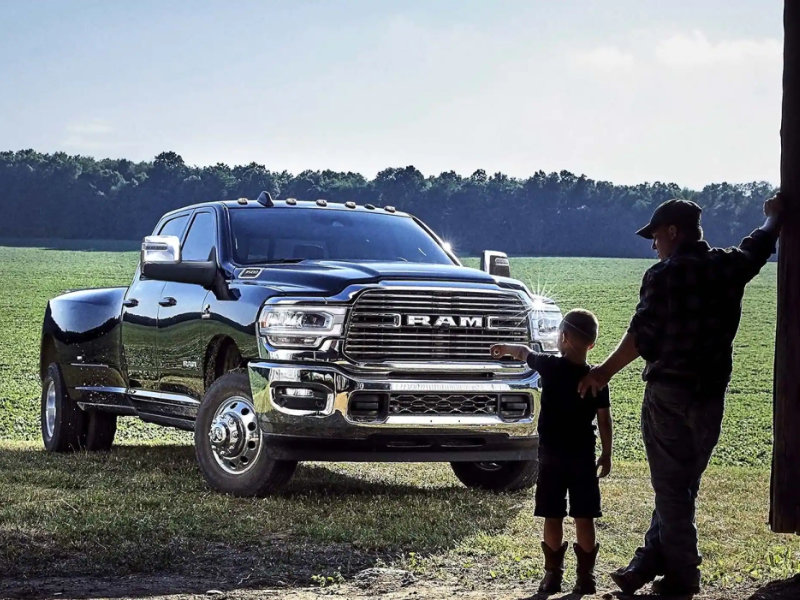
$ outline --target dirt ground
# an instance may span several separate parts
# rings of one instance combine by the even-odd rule
[[[224,585],[217,581],[193,577],[167,575],[91,578],[44,578],[27,580],[0,578],[0,598],[18,599],[23,598],[36,599],[55,598],[98,599],[105,598],[123,600],[136,598],[182,600],[202,598],[212,600],[237,599],[245,600],[278,598],[289,600],[308,600],[346,598],[362,599],[381,598],[388,600],[448,599],[473,600],[488,598],[495,600],[522,600],[540,598],[534,592],[534,583],[526,590],[523,586],[469,589],[453,584],[418,580],[410,572],[386,568],[372,568],[363,571],[346,583],[314,588],[262,587],[251,581],[230,582]],[[712,590],[694,596],[698,600],[800,600],[800,574],[790,579],[772,582],[760,588],[753,586],[723,592]],[[648,594],[646,587],[642,594],[626,597],[617,592],[601,590],[598,595],[585,598],[654,600],[661,597]],[[553,600],[577,600],[580,596],[567,593],[550,596]]]

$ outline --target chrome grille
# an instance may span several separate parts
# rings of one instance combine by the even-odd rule
[[[457,362],[484,361],[489,360],[489,349],[493,343],[530,343],[526,305],[517,293],[500,291],[403,289],[369,289],[359,295],[351,312],[344,344],[344,353],[353,360],[361,362],[404,361],[453,361]],[[415,318],[427,317],[432,325],[419,325]],[[480,318],[480,326],[475,326],[475,318]],[[438,319],[446,321],[435,326]]]
[[[497,394],[391,394],[389,400],[389,415],[496,415],[498,399]]]

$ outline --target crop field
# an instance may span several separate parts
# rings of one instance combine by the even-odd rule
[[[116,448],[110,453],[52,456],[40,451],[38,362],[41,319],[48,299],[69,288],[128,285],[138,257],[136,252],[0,247],[0,572],[21,579],[47,575],[92,576],[104,573],[195,573],[240,585],[338,585],[369,566],[401,567],[421,579],[446,582],[462,589],[492,589],[498,598],[510,591],[532,591],[532,580],[541,575],[540,523],[532,517],[532,492],[496,495],[465,490],[444,465],[304,464],[286,491],[272,498],[245,500],[209,493],[195,467],[188,433],[143,424],[132,418],[121,419]],[[748,288],[735,353],[734,377],[729,389],[723,434],[701,492],[698,522],[704,555],[704,584],[719,597],[789,576],[800,570],[800,538],[770,534],[766,525],[771,437],[772,352],[774,343],[776,268],[770,263]],[[637,420],[643,388],[638,360],[612,382],[612,411],[615,421],[614,472],[603,484],[605,517],[599,523],[601,573],[626,561],[644,533],[652,500]],[[622,336],[636,302],[641,276],[652,260],[517,258],[512,260],[512,275],[556,299],[563,310],[582,306],[598,314],[601,338],[591,356],[599,363]],[[231,561],[215,560],[224,553]]]

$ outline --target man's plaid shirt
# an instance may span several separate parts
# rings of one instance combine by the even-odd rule
[[[744,287],[761,269],[775,249],[776,236],[762,230],[756,230],[736,247],[727,249],[711,248],[705,240],[681,245],[670,258],[651,267],[644,275],[640,293],[640,300],[628,331],[634,335],[637,349],[647,363],[642,377],[649,381],[664,380],[695,385],[727,385],[731,376],[733,341],[739,325]]]

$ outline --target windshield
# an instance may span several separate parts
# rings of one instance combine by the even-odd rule
[[[351,261],[400,261],[418,263],[454,264],[441,246],[421,227],[412,218],[375,213],[307,208],[272,207],[264,210],[234,209],[230,210],[234,259],[237,264],[261,264],[271,262],[291,262],[305,259]]]

